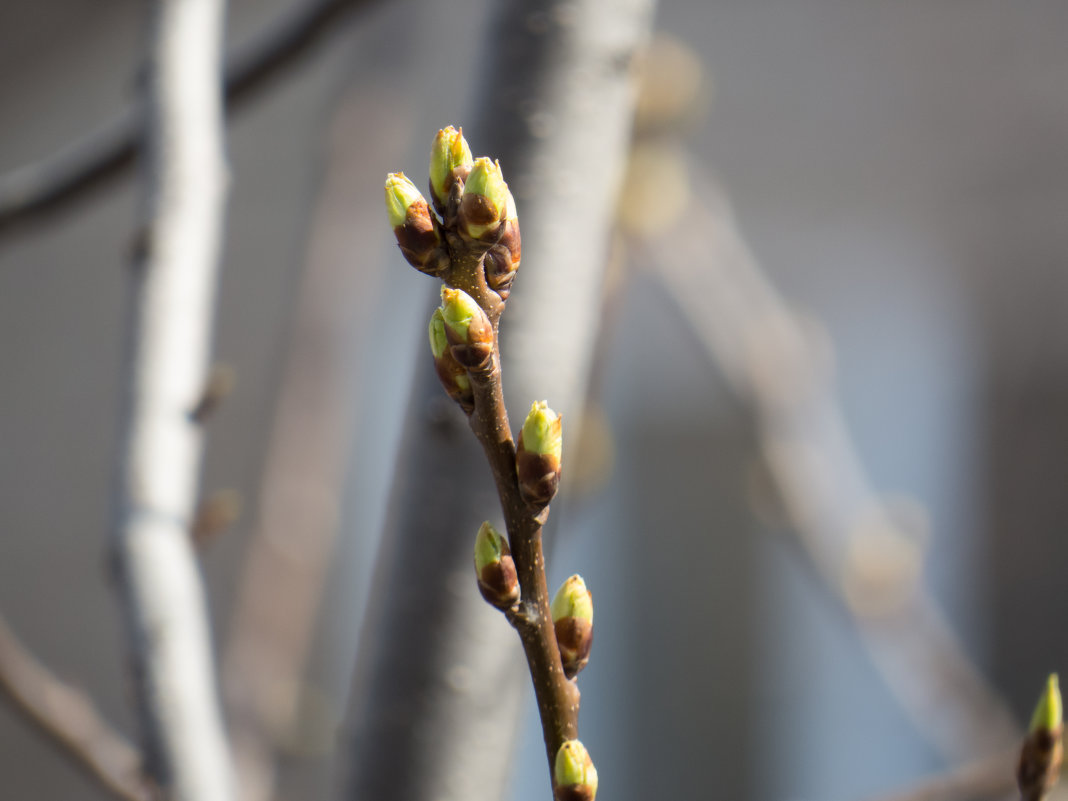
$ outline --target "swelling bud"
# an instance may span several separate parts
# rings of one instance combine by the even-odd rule
[[[440,237],[432,219],[427,202],[412,182],[402,173],[390,173],[385,181],[385,202],[387,215],[399,247],[406,260],[413,266],[425,273],[436,275],[448,266],[448,255],[441,245]]]
[[[505,182],[499,163],[481,156],[475,161],[465,182],[458,213],[458,221],[461,232],[469,238],[486,242],[496,241],[501,226],[508,214],[511,195]]]
[[[1058,781],[1063,754],[1063,709],[1057,674],[1051,674],[1033,714],[1028,733],[1024,740],[1017,768],[1017,779],[1022,801],[1040,801],[1048,795]]]
[[[443,212],[453,184],[458,180],[465,180],[473,162],[472,152],[460,129],[449,126],[438,132],[432,145],[429,170],[431,194],[436,208]]]
[[[551,409],[544,400],[533,403],[519,434],[516,459],[520,493],[526,503],[537,510],[546,506],[556,494],[560,480],[562,447],[562,418]]]
[[[454,358],[467,369],[481,369],[490,363],[493,352],[494,340],[494,329],[485,312],[472,297],[462,290],[443,286],[441,292],[441,313],[445,326],[444,330]]]
[[[551,603],[550,610],[565,676],[570,679],[575,677],[588,663],[593,635],[593,605],[592,596],[581,577],[576,574],[567,579],[558,590]]]
[[[451,352],[445,330],[445,324],[440,308],[434,311],[430,321],[428,333],[436,371],[439,379],[448,396],[458,403],[468,415],[474,408],[474,399],[469,376],[465,368],[456,361]]]
[[[519,601],[520,591],[515,565],[506,539],[487,521],[482,524],[477,532],[474,551],[474,563],[479,588],[482,595],[487,602],[499,609],[507,609]]]
[[[557,753],[554,764],[554,794],[556,801],[594,801],[598,784],[597,771],[586,749],[579,740],[568,740],[563,743]]]

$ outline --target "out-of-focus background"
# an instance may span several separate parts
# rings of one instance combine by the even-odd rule
[[[974,727],[965,743],[939,693],[917,712],[900,703],[922,681],[899,668],[911,632],[871,623],[918,585],[943,611],[964,650],[1016,717],[1025,721],[1047,673],[1067,666],[1068,374],[1068,5],[1044,0],[899,3],[781,0],[777,2],[662,2],[656,30],[669,41],[664,94],[679,90],[687,108],[651,133],[653,189],[680,214],[656,227],[619,233],[583,444],[565,442],[584,462],[555,509],[550,584],[580,571],[597,598],[597,642],[583,679],[582,734],[598,765],[603,798],[861,799],[895,789],[999,741],[1000,723]],[[244,556],[265,508],[283,528],[312,524],[287,508],[315,508],[324,592],[322,610],[307,623],[309,671],[296,690],[296,722],[284,735],[278,799],[327,797],[336,779],[336,749],[409,383],[422,358],[428,284],[398,257],[381,210],[381,179],[393,169],[421,175],[433,132],[472,113],[487,3],[375,3],[318,53],[241,112],[229,127],[232,186],[218,314],[217,357],[235,370],[237,388],[210,423],[204,489],[236,488],[246,514],[202,554],[219,652],[227,653]],[[121,309],[138,193],[129,179],[42,225],[3,233],[0,260],[0,611],[21,640],[62,678],[85,689],[119,728],[134,736],[116,608],[103,563],[115,436]],[[40,0],[0,5],[0,170],[40,159],[122,108],[132,93],[142,49],[142,8],[129,0]],[[782,302],[817,376],[779,381],[794,372],[789,339],[727,348],[701,320],[700,296],[735,278]],[[0,703],[1,798],[107,798]],[[515,759],[514,799],[540,798],[545,792],[540,734],[532,714]],[[229,34],[238,43],[286,6],[281,0],[235,0]],[[840,523],[827,573],[813,568],[814,539],[795,535],[798,521]],[[801,486],[815,475],[845,509],[781,502],[790,469]],[[305,467],[292,498],[263,498],[274,469],[288,458]],[[748,393],[725,352],[764,364]],[[734,264],[710,284],[702,259]],[[858,461],[831,436],[847,430]],[[737,308],[716,295],[705,309]],[[301,437],[302,413],[317,435]],[[882,671],[898,664],[893,690]],[[294,421],[286,439],[275,421]]]

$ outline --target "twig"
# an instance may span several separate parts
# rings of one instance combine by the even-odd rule
[[[206,603],[190,537],[202,443],[200,426],[189,416],[201,395],[208,371],[217,262],[226,191],[220,88],[220,47],[224,8],[222,0],[158,0],[153,9],[144,103],[147,110],[144,233],[131,275],[124,375],[125,390],[111,549],[117,588],[125,619],[136,701],[144,744],[146,772],[172,801],[232,801],[233,790],[229,755],[217,702]]]
[[[951,761],[981,757],[1018,741],[1019,731],[1006,705],[967,656],[937,606],[920,584],[915,548],[865,474],[831,390],[819,349],[753,258],[734,221],[729,202],[712,182],[705,180],[686,206],[686,229],[673,228],[639,244],[707,352],[740,395],[750,399],[756,412],[760,444],[792,527],[812,565],[850,617],[880,672],[919,730]],[[881,549],[874,559],[893,568],[875,573],[863,548]]]
[[[140,147],[144,121],[144,110],[138,101],[108,121],[44,159],[21,167],[0,177],[0,233],[80,201],[121,175],[131,166]],[[295,66],[341,27],[340,23],[349,14],[371,5],[376,0],[309,0],[297,4],[273,20],[258,34],[228,57],[225,76],[225,96],[228,109],[252,98],[282,72]]]
[[[141,756],[137,750],[102,718],[90,698],[80,691],[62,682],[20,643],[5,621],[0,617],[0,688],[29,723],[43,733],[68,758],[114,796],[125,801],[152,801],[153,795],[150,786],[141,773]]]
[[[445,398],[432,370],[422,369],[417,376],[407,416],[407,430],[397,463],[390,515],[380,551],[368,615],[359,644],[352,705],[353,737],[348,798],[458,799],[495,801],[504,795],[523,685],[528,682],[510,631],[498,623],[470,584],[472,535],[497,500],[489,489],[484,457]],[[645,42],[651,22],[652,0],[558,2],[510,0],[499,5],[498,18],[489,29],[475,124],[465,130],[481,151],[499,156],[522,216],[525,263],[513,289],[500,350],[508,375],[507,396],[524,409],[536,398],[547,398],[569,422],[569,437],[577,435],[598,316],[606,248],[633,110],[632,58]]]

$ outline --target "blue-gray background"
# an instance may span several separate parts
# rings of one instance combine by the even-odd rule
[[[722,177],[754,253],[789,298],[824,320],[836,348],[840,401],[865,464],[879,488],[915,497],[930,513],[932,536],[926,578],[978,662],[1024,717],[1046,672],[1068,664],[1064,633],[1068,450],[1068,4],[1054,0],[890,2],[833,0],[662,3],[657,24],[700,54],[712,84],[710,112],[689,137],[694,158]],[[602,493],[565,505],[550,582],[578,569],[598,599],[597,646],[583,681],[583,735],[598,761],[604,798],[705,797],[847,800],[893,788],[940,765],[900,711],[855,639],[782,539],[753,513],[746,486],[755,456],[750,413],[732,396],[654,281],[638,276],[622,305],[617,339],[604,350],[600,398],[614,431],[615,467]],[[359,306],[343,383],[363,415],[345,428],[349,468],[339,507],[340,536],[312,679],[329,708],[341,712],[408,379],[423,331],[422,306],[403,302],[424,288],[394,253],[379,207],[382,175],[421,167],[432,130],[461,119],[473,101],[465,87],[479,60],[485,3],[386,3],[238,117],[229,130],[233,183],[218,321],[218,356],[238,369],[238,390],[211,427],[204,486],[236,486],[254,503],[301,271],[309,252],[339,130],[357,147],[349,226],[335,235],[331,257],[374,275],[385,302]],[[119,727],[132,732],[114,601],[102,567],[114,438],[123,272],[137,198],[130,181],[53,223],[0,240],[0,609],[25,642],[62,676],[87,688]],[[141,6],[129,0],[39,0],[0,4],[0,169],[40,158],[120,107],[131,93],[141,49]],[[104,798],[0,704],[0,798]],[[252,521],[248,517],[203,558],[220,642],[225,638],[237,569]],[[329,748],[312,749],[286,766],[281,798],[309,798],[329,787]],[[543,796],[542,753],[530,728],[517,758],[515,799]],[[231,11],[231,37],[239,41],[285,5],[279,0],[236,0]],[[389,334],[368,348],[367,329]]]

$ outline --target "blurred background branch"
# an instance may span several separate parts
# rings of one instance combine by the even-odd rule
[[[69,759],[116,798],[126,801],[152,801],[153,794],[142,773],[140,752],[102,717],[91,699],[83,692],[62,682],[21,643],[4,620],[0,617],[0,689],[28,723],[42,733]]]
[[[132,166],[140,146],[147,111],[135,101],[131,106],[46,158],[0,176],[0,234],[13,227],[62,210],[101,189]],[[225,99],[227,110],[235,109],[271,84],[282,73],[296,66],[330,38],[345,31],[343,23],[348,15],[371,5],[379,0],[297,0],[293,6],[282,13],[227,58],[225,74]]]

